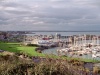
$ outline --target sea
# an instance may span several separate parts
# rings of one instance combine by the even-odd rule
[[[98,31],[93,32],[95,31],[92,32],[91,30],[90,32],[86,31],[78,31],[80,32],[76,31],[75,32],[73,31],[63,31],[59,32],[61,31],[57,32],[56,31],[52,32],[48,32],[44,31],[46,32],[33,32],[29,34],[25,34],[28,35],[52,35],[61,34],[62,36],[66,36],[79,35],[87,34],[96,35],[100,35],[100,32]]]

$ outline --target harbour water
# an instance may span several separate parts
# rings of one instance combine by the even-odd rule
[[[100,57],[92,58],[92,55],[90,54],[86,54],[88,55],[81,55],[83,56],[75,55],[71,56],[73,57],[86,59],[91,59],[100,60]],[[43,51],[42,53],[47,54],[59,55],[57,53],[57,49],[60,49],[58,48],[53,48],[44,50]],[[68,54],[66,55],[70,57],[70,55]],[[99,53],[100,53],[100,52],[99,51]]]

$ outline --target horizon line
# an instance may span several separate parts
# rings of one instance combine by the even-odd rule
[[[9,32],[11,31],[15,31],[18,32],[16,31],[28,32],[100,32],[100,30],[7,30],[3,31],[5,30],[0,30],[1,31],[7,32],[5,31]]]

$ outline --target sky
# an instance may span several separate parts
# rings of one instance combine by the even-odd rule
[[[89,30],[87,31],[95,30],[99,30],[100,28],[100,0],[0,0],[0,31],[5,31],[9,30],[13,31],[27,31],[34,30],[32,31],[45,30],[62,30],[60,31],[66,30],[70,31],[71,30],[83,30],[81,31]]]

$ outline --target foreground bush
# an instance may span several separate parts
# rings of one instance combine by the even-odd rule
[[[58,59],[42,58],[33,59],[36,60],[38,59],[41,61],[34,62],[32,58],[32,60],[30,60],[22,59],[16,56],[12,56],[8,55],[6,56],[0,56],[0,66],[1,64],[0,69],[0,75],[89,75],[89,72],[91,72],[87,69],[86,69],[83,67],[84,63],[79,61],[73,60],[68,61],[66,60]]]

